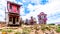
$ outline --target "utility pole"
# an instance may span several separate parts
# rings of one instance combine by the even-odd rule
[[[6,6],[5,9],[5,23],[7,26],[6,21]]]

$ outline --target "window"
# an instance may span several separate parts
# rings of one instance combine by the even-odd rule
[[[41,19],[44,19],[44,15],[43,16],[42,14]]]
[[[12,5],[10,5],[10,9],[12,9]]]
[[[19,10],[18,6],[17,8],[17,12]]]
[[[17,23],[18,21],[18,16],[16,19]]]
[[[9,22],[12,22],[12,17],[9,17]]]
[[[10,5],[9,2],[7,8],[10,9]]]

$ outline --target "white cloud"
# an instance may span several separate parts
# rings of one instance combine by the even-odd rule
[[[5,7],[7,7],[6,0],[0,0],[0,13],[1,17],[0,15],[0,21],[5,21]]]
[[[8,0],[6,1],[17,2],[14,0]]]
[[[34,1],[30,0],[32,4],[33,3],[34,3],[38,5],[39,3],[40,5],[40,0],[32,0]]]
[[[49,0],[49,2],[48,3],[44,5],[40,5],[40,1],[38,0],[30,0],[31,2],[37,4],[35,5],[34,6],[30,4],[27,6],[28,10],[30,10],[30,13],[25,16],[21,16],[23,19],[24,21],[27,17],[29,20],[31,16],[34,16],[37,20],[37,15],[41,12],[43,12],[47,14],[47,18],[48,17],[56,13],[60,12],[60,0]],[[4,9],[5,6],[6,8],[6,1],[11,1],[17,3],[15,0],[0,0],[0,4],[2,4],[2,6],[0,6],[0,8],[3,7],[2,9]],[[55,20],[53,19],[48,18],[47,24],[49,21],[49,23],[58,22],[59,22],[60,18]],[[25,15],[24,10],[26,8],[22,8],[21,6],[20,13],[23,15]],[[4,17],[4,10],[0,10],[1,11],[2,11],[0,14],[2,14]],[[18,4],[22,4],[24,3],[18,2]],[[25,0],[22,1],[27,2]],[[33,12],[33,10],[34,10],[34,11]],[[0,18],[1,18],[1,17],[0,16]],[[53,18],[54,18],[54,17],[53,16]]]
[[[5,12],[1,10],[0,9],[0,13],[1,17],[0,15],[0,21],[6,21],[4,20],[5,18]]]
[[[28,18],[30,18],[30,16],[36,16],[41,12],[45,12],[47,14],[47,18],[48,17],[53,14],[55,14],[55,13],[60,11],[60,0],[50,0],[48,1],[50,2],[45,5],[39,5],[41,4],[37,5],[34,6],[30,4],[29,3],[28,7],[30,11],[30,13],[25,16]],[[49,23],[56,22],[56,20],[52,21],[53,20],[48,18],[48,21]],[[31,10],[36,10],[34,12]],[[59,19],[58,20],[59,22]]]
[[[24,12],[24,8],[22,6],[20,9],[20,14],[22,15],[26,14]]]
[[[19,5],[23,5],[23,3],[19,2],[18,3]]]
[[[31,11],[35,10],[34,9],[33,5],[30,4],[26,7]]]
[[[52,23],[60,22],[60,18],[56,18],[58,19],[53,20],[55,19],[51,19],[47,21],[47,24]]]

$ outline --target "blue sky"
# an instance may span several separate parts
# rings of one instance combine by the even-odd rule
[[[0,0],[0,21],[6,21],[4,20],[5,18],[5,9],[7,5],[6,2],[9,1],[22,5],[20,10],[20,14],[24,21],[27,17],[28,19],[32,16],[35,17],[38,22],[37,17],[38,19],[37,15],[41,12],[43,12],[47,14],[47,19],[48,17],[47,23],[53,23],[60,22],[60,0]],[[7,12],[7,9],[6,10]]]

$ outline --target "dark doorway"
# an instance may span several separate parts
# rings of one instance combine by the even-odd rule
[[[13,24],[15,24],[15,17],[13,17]]]

